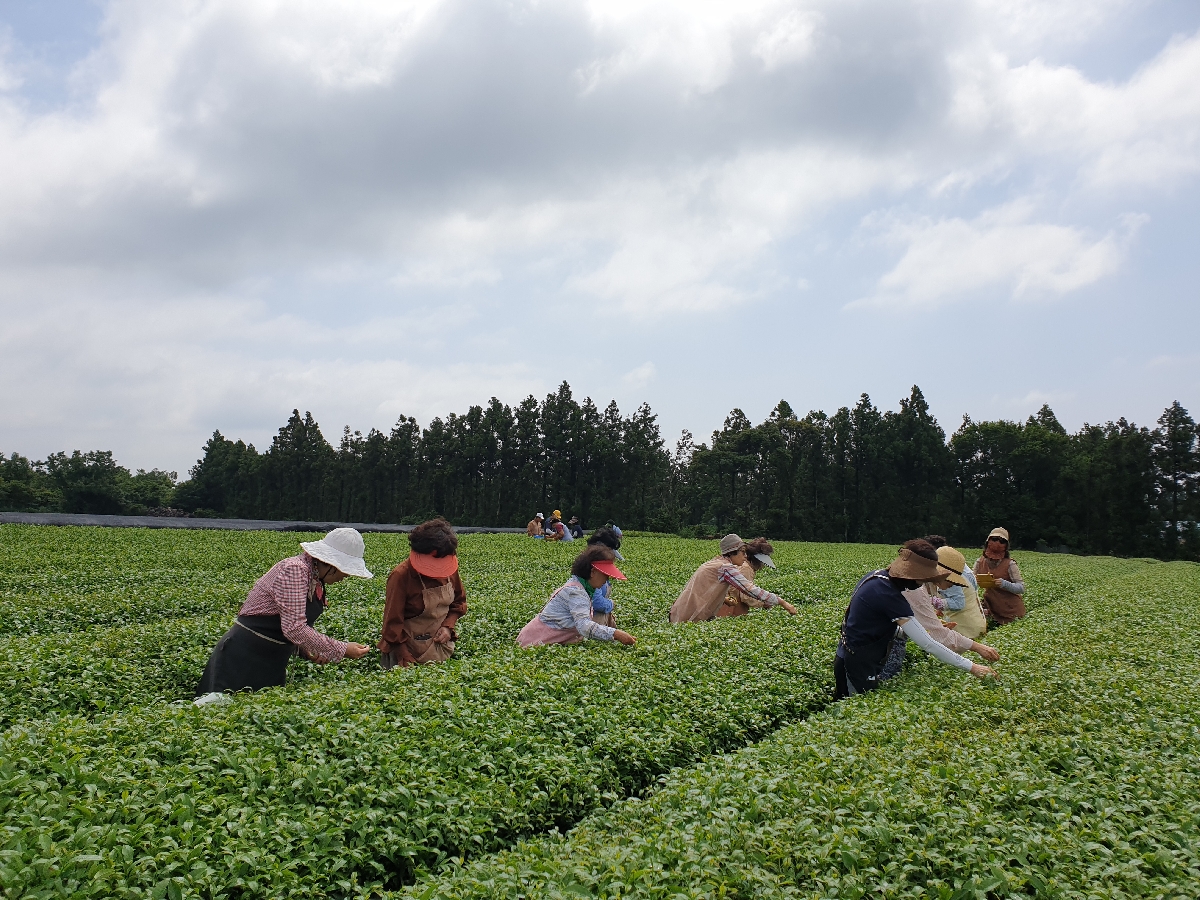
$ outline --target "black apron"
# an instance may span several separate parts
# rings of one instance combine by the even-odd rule
[[[849,605],[844,616],[834,665],[835,675],[835,700],[876,689],[882,681],[881,676],[892,645],[901,633],[898,627],[891,633],[871,642],[852,646],[846,642],[845,625],[850,609]],[[860,585],[873,575],[869,575],[860,580]]]
[[[288,659],[300,649],[283,635],[280,616],[240,616],[219,641],[210,656],[196,691],[197,698],[207,693],[248,690],[252,691],[285,684]],[[323,586],[314,581],[306,603],[306,622],[311,628],[326,608]]]

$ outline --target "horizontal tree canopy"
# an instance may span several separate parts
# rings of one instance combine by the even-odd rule
[[[855,406],[798,416],[784,400],[757,426],[735,408],[709,442],[696,443],[686,430],[672,451],[665,446],[654,412],[645,404],[626,417],[612,401],[602,411],[589,397],[578,403],[566,382],[540,402],[531,396],[513,407],[496,400],[421,426],[403,415],[389,431],[343,432],[339,446],[330,445],[310,413],[295,411],[264,452],[214,431],[188,480],[176,485],[174,473],[124,470],[107,452],[55,454],[42,462],[0,457],[0,509],[130,514],[172,505],[196,514],[243,518],[413,523],[439,514],[464,525],[521,527],[538,511],[563,510],[591,527],[610,521],[636,529],[693,534],[739,533],[818,541],[897,541],[927,533],[942,533],[961,546],[976,546],[997,523],[1009,528],[1015,546],[1171,558],[1200,558],[1198,426],[1178,401],[1167,408],[1153,430],[1120,420],[1067,433],[1047,405],[1025,422],[964,422],[948,439],[916,385],[895,411],[880,411],[864,393]]]

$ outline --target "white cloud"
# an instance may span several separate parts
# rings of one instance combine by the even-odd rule
[[[1118,270],[1130,241],[1145,218],[1128,215],[1120,227],[1096,238],[1078,228],[1033,221],[1035,209],[1030,201],[1019,201],[985,212],[971,221],[958,218],[940,219],[894,220],[887,224],[887,239],[905,245],[905,252],[894,268],[879,280],[875,294],[855,304],[910,308],[931,308],[963,300],[977,299],[984,292],[998,289],[1018,299],[1032,299],[1069,293],[1094,283]]]
[[[626,373],[622,376],[622,380],[625,384],[635,388],[640,388],[645,386],[654,380],[657,374],[657,368],[652,361],[647,361]]]
[[[141,435],[152,444],[219,425],[225,414],[277,427],[277,409],[324,397],[336,420],[377,424],[391,397],[419,415],[540,387],[540,376],[504,360],[538,360],[556,327],[568,335],[598,306],[613,308],[664,347],[682,324],[704,322],[717,310],[780,300],[813,310],[876,283],[871,299],[924,308],[987,292],[1051,298],[1098,283],[1124,265],[1141,220],[1120,218],[1127,209],[1154,209],[1196,181],[1200,148],[1200,35],[1175,39],[1120,82],[1095,81],[1062,60],[1128,7],[1123,0],[851,3],[550,0],[327,3],[316,0],[200,0],[185,5],[113,0],[96,51],[73,72],[73,105],[46,113],[23,102],[11,54],[0,53],[0,172],[0,308],[8,328],[6,375],[18,396],[0,434],[11,448],[35,433]],[[867,271],[845,261],[863,217],[899,249],[891,271]],[[421,373],[431,358],[456,360],[453,389]],[[614,369],[640,371],[641,346]],[[465,353],[488,339],[499,345],[489,355]],[[55,447],[85,444],[83,436],[54,440]],[[1037,195],[1037,207],[1002,198]],[[373,380],[360,390],[344,372]]]
[[[768,71],[800,61],[809,56],[814,46],[817,29],[820,23],[820,15],[811,11],[790,10],[769,29],[760,34],[753,47],[753,54],[760,58]]]

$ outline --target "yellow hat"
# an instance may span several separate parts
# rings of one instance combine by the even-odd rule
[[[552,512],[553,516],[560,519],[562,514],[560,510],[556,509]]]
[[[966,560],[962,553],[949,546],[944,546],[937,549],[939,567],[948,571],[947,577],[950,582],[962,586],[967,586],[968,582],[962,574],[966,566]]]

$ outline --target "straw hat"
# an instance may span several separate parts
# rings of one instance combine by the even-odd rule
[[[372,573],[366,568],[364,560],[365,546],[362,535],[353,528],[343,527],[332,530],[321,540],[301,543],[301,547],[313,558],[332,565],[345,575],[367,578],[373,578]]]
[[[966,560],[962,553],[950,546],[944,546],[937,549],[939,567],[949,570],[948,579],[951,583],[966,587],[968,583],[962,573],[966,567]]]
[[[733,553],[742,548],[745,542],[735,533],[730,533],[723,537],[720,542],[719,547],[721,555],[725,555]]]
[[[928,559],[906,548],[901,548],[895,561],[888,566],[889,575],[895,578],[921,582],[932,581],[940,577],[939,565],[937,561]]]

